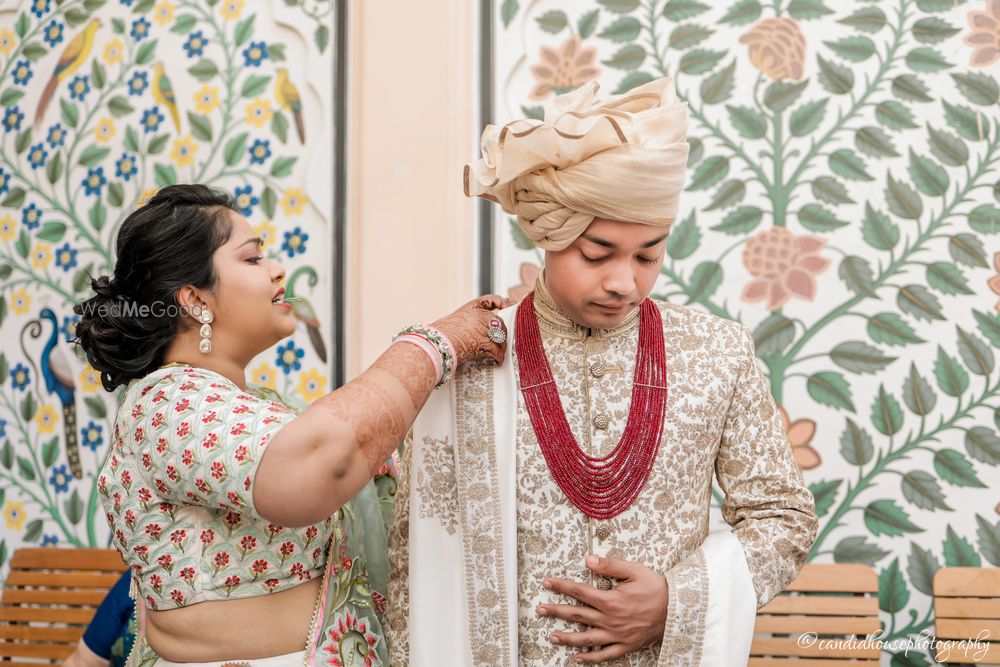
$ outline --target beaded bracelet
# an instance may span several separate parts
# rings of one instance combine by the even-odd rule
[[[416,345],[425,351],[435,368],[437,379],[435,388],[439,387],[451,379],[455,366],[456,355],[453,346],[446,336],[436,329],[428,326],[410,326],[403,329],[393,338],[393,342],[405,342]]]

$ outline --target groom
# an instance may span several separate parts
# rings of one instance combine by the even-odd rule
[[[796,576],[814,539],[817,523],[812,496],[804,485],[747,330],[737,323],[648,298],[659,273],[685,175],[687,109],[677,101],[669,79],[658,80],[598,104],[594,82],[552,101],[542,121],[517,121],[483,133],[483,159],[466,169],[466,192],[499,202],[546,254],[544,271],[522,303],[499,313],[511,335],[511,359],[504,366],[463,368],[449,390],[434,394],[415,424],[407,450],[390,543],[388,637],[394,665],[555,665],[611,661],[618,665],[737,665],[746,663],[756,612]],[[732,529],[708,533],[712,475],[726,496],[721,513]]]

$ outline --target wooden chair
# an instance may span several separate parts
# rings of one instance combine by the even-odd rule
[[[878,598],[878,578],[873,568],[860,564],[806,564],[787,589],[758,611],[748,667],[879,667],[880,650],[874,642],[864,645],[857,640],[858,647],[847,645],[847,639],[863,640],[880,629]],[[810,646],[807,641],[800,644],[799,636],[814,632],[819,638]],[[843,642],[843,646],[820,646],[823,641]]]
[[[46,664],[59,664],[71,654],[99,605],[126,567],[115,549],[37,548],[21,548],[11,557],[9,573],[0,596],[0,664],[4,667],[35,667]]]
[[[941,643],[936,646],[936,659],[943,663],[974,664],[1000,664],[1000,568],[956,567],[945,567],[936,571],[932,584],[935,615],[935,635]],[[970,640],[978,638],[979,644],[972,644]]]

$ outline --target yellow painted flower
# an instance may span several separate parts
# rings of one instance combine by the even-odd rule
[[[3,28],[0,32],[0,53],[6,56],[10,55],[17,43],[17,38],[15,33],[11,30],[7,28]]]
[[[45,243],[36,243],[32,253],[32,264],[37,269],[45,269],[50,265],[53,259],[53,253],[50,245]]]
[[[6,528],[16,531],[20,531],[22,529],[27,517],[23,503],[11,500],[8,500],[4,506],[3,513]]]
[[[111,118],[105,117],[100,119],[94,129],[95,139],[98,143],[109,143],[116,133],[116,128],[114,122]]]
[[[271,364],[264,362],[257,367],[252,373],[252,383],[261,386],[276,390],[277,369]]]
[[[88,393],[95,393],[102,389],[99,372],[88,364],[80,373],[78,377],[80,381],[80,387],[83,392]]]
[[[309,371],[300,375],[298,385],[298,391],[300,395],[306,402],[311,403],[327,393],[327,378],[321,374],[317,369],[310,369]]]
[[[136,208],[144,206],[158,191],[156,187],[143,190],[136,202]]]
[[[55,407],[51,405],[42,405],[35,416],[35,420],[40,434],[50,434],[54,432],[58,417]]]
[[[262,240],[262,250],[267,250],[275,241],[277,230],[271,220],[265,220],[253,228],[255,232]]]
[[[11,298],[11,308],[15,314],[21,315],[27,313],[31,304],[31,298],[26,289],[22,288],[13,292]]]
[[[300,188],[288,188],[285,189],[280,203],[286,216],[296,216],[301,215],[302,211],[308,200],[306,196]]]
[[[262,127],[271,120],[272,112],[269,100],[262,98],[258,98],[246,105],[246,121],[253,126],[258,128]]]
[[[226,0],[220,7],[220,14],[227,20],[235,20],[240,18],[243,9],[245,5],[244,0]]]
[[[164,0],[155,7],[153,15],[153,20],[157,22],[159,25],[164,26],[170,23],[174,20],[174,12],[176,5],[166,0]]]
[[[177,167],[191,166],[194,162],[194,157],[199,147],[192,139],[189,135],[182,138],[175,139],[171,151],[170,156]]]
[[[194,98],[196,109],[199,113],[208,114],[217,108],[219,104],[218,88],[210,86],[206,84],[194,94]]]
[[[115,38],[106,44],[103,55],[103,59],[107,64],[112,65],[119,63],[123,60],[125,48],[124,43],[119,39]]]
[[[18,223],[11,215],[5,215],[0,220],[0,239],[6,242],[11,241],[17,234],[17,229]]]

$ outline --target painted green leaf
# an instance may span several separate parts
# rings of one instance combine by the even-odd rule
[[[765,118],[758,112],[746,106],[735,106],[727,105],[726,108],[729,114],[730,121],[738,132],[747,139],[757,139],[765,136],[767,128],[767,123]]]
[[[913,115],[909,108],[897,101],[893,100],[886,100],[876,105],[875,110],[875,117],[880,123],[893,130],[908,129],[916,128],[917,126]]]
[[[687,165],[688,169],[692,167],[700,161],[703,157],[705,152],[704,148],[704,144],[699,138],[689,136],[687,140],[689,147],[689,151]]]
[[[932,47],[918,47],[911,50],[907,55],[905,59],[906,64],[910,69],[920,72],[934,72],[954,67],[954,65],[945,60],[942,54]]]
[[[739,203],[745,195],[746,189],[745,184],[742,180],[736,179],[730,179],[720,185],[714,194],[712,199],[705,209],[706,211],[729,208]]]
[[[763,99],[765,106],[776,112],[781,112],[796,102],[800,98],[802,91],[808,86],[808,79],[797,83],[787,83],[779,81],[771,83],[765,91]]]
[[[24,92],[13,87],[5,89],[1,95],[0,93],[0,106],[6,107],[12,105],[24,96]]]
[[[59,442],[59,437],[57,436],[51,439],[42,446],[42,458],[43,466],[47,468],[52,467],[58,458],[60,453]]]
[[[27,259],[31,248],[31,241],[30,237],[25,229],[22,229],[15,244],[15,249],[18,255],[24,259]]]
[[[62,173],[63,162],[62,159],[62,152],[57,152],[48,162],[46,165],[46,176],[50,184],[55,184],[59,179]]]
[[[881,350],[861,341],[847,341],[837,345],[830,353],[831,359],[839,366],[849,371],[860,374],[871,373],[876,373],[890,365],[897,358],[885,355]]]
[[[23,49],[22,52],[24,56],[33,62],[37,62],[41,58],[47,54],[48,50],[38,42],[28,43]]]
[[[831,171],[836,174],[850,180],[861,181],[871,181],[875,179],[867,172],[867,166],[863,159],[854,152],[849,149],[839,149],[831,154],[828,161]]]
[[[505,28],[509,27],[510,23],[516,15],[519,8],[519,4],[518,0],[503,0],[501,7],[501,17],[504,27]]]
[[[731,235],[745,235],[757,227],[763,218],[763,211],[759,208],[755,206],[742,206],[728,213],[721,223],[712,227],[712,231],[719,231]]]
[[[811,102],[805,103],[798,107],[792,114],[789,121],[789,131],[794,136],[800,137],[805,136],[813,132],[823,120],[827,104],[828,99],[821,99]]]
[[[973,315],[977,322],[977,325],[980,331],[990,342],[995,347],[1000,348],[1000,314],[994,312],[988,314],[977,310],[973,310]]]
[[[825,6],[822,0],[792,0],[788,6],[788,11],[791,16],[799,20],[805,20],[819,18],[834,12]]]
[[[684,54],[681,58],[678,67],[680,72],[693,75],[700,74],[710,71],[720,62],[727,52],[723,51],[715,51],[700,49],[694,49]]]
[[[988,268],[989,266],[985,249],[982,242],[976,235],[965,233],[960,233],[951,237],[949,241],[949,253],[955,262],[972,267]],[[1000,232],[1000,224],[996,230]]]
[[[915,364],[912,363],[903,385],[903,400],[910,411],[919,416],[927,416],[934,408],[937,401],[937,396],[933,389],[927,381],[918,371]]]
[[[157,41],[156,39],[144,43],[138,48],[136,56],[136,65],[148,65],[153,59],[157,45]]]
[[[32,139],[32,128],[27,128],[18,135],[15,142],[15,152],[19,155],[26,151]]]
[[[879,250],[887,251],[893,249],[900,239],[900,232],[898,226],[886,215],[872,207],[870,202],[866,202],[864,219],[862,225],[862,238],[870,245]]]
[[[528,105],[522,105],[521,110],[525,117],[540,120],[544,120],[544,108],[540,105],[526,106]]]
[[[960,29],[953,26],[949,23],[937,17],[928,17],[919,20],[913,24],[911,31],[916,40],[923,43],[932,44],[939,43],[960,32]]]
[[[958,352],[963,361],[972,373],[986,377],[990,376],[995,367],[995,358],[992,349],[980,338],[956,325],[956,329],[958,337]]]
[[[928,125],[928,131],[931,149],[932,153],[943,163],[950,166],[962,166],[968,161],[969,155],[968,149],[964,142],[956,136],[943,130],[938,130],[932,126]]]
[[[687,305],[703,301],[711,297],[721,284],[724,276],[723,270],[720,264],[714,261],[705,261],[698,265],[692,273],[689,284]]]
[[[31,392],[27,392],[21,402],[20,407],[20,414],[24,421],[31,421],[37,412],[38,404]]]
[[[693,209],[690,215],[672,229],[667,242],[667,252],[670,257],[676,260],[685,259],[694,253],[699,247],[701,240],[701,232],[696,223],[696,214]]]
[[[78,164],[87,167],[94,167],[110,153],[110,148],[91,145],[82,151],[78,159]]]
[[[0,463],[8,470],[12,469],[14,461],[14,456],[13,449],[9,440],[5,440],[2,448],[0,448]]]
[[[1000,89],[995,78],[985,73],[979,72],[952,72],[951,76],[964,96],[972,103],[980,106],[995,107],[1000,101]]]
[[[965,277],[957,267],[947,262],[939,261],[927,265],[926,272],[928,284],[933,288],[945,294],[974,294],[968,287],[968,283]]]
[[[77,525],[82,520],[84,511],[84,505],[79,494],[78,489],[74,488],[69,498],[65,501],[63,506],[67,518],[71,525]]]
[[[277,198],[276,194],[272,188],[268,185],[263,192],[261,198],[261,203],[262,209],[267,217],[270,219],[274,219],[277,202]]]
[[[908,171],[918,189],[928,196],[945,196],[951,181],[945,169],[933,161],[914,152],[911,147],[909,151],[909,164]]]
[[[18,17],[18,19],[15,24],[15,31],[19,38],[23,39],[25,35],[30,27],[30,21],[27,12],[22,12]]]
[[[874,455],[874,445],[870,435],[852,420],[847,417],[845,428],[840,438],[841,454],[849,464],[861,466],[868,464]]]
[[[830,480],[826,481],[818,482],[809,485],[809,490],[813,493],[817,515],[821,517],[827,514],[836,499],[838,488],[843,480]]]
[[[995,234],[1000,232],[1000,207],[989,204],[982,204],[969,213],[968,218],[968,222],[973,229],[979,232],[987,234]]]
[[[588,38],[593,34],[597,27],[600,15],[600,11],[596,9],[582,15],[578,20],[577,29],[582,40]],[[505,26],[508,24],[505,21]]]
[[[890,171],[887,176],[887,184],[884,191],[890,212],[901,218],[915,220],[919,218],[923,211],[923,204],[922,200],[915,190],[906,183],[895,179]]]
[[[218,69],[214,62],[206,58],[203,58],[194,65],[189,68],[188,71],[192,76],[201,81],[207,81],[218,75]]]
[[[704,104],[718,104],[726,101],[731,96],[734,86],[735,58],[730,64],[717,72],[703,79],[700,88],[700,94]]]
[[[850,93],[854,84],[854,73],[850,68],[825,59],[821,56],[817,56],[820,72],[818,78],[822,86],[831,93],[837,95],[842,95]]]
[[[79,293],[87,291],[90,289],[90,285],[92,270],[93,268],[91,264],[86,267],[82,267],[75,272],[72,283],[74,293]]]
[[[148,153],[155,155],[163,151],[171,135],[164,133],[153,138],[149,143],[147,148]]]
[[[988,427],[982,426],[976,426],[971,428],[966,432],[965,443],[966,450],[972,458],[984,463],[995,466],[1000,464],[1000,439],[994,431]]]
[[[946,394],[953,397],[960,397],[969,386],[969,377],[965,369],[961,367],[955,359],[946,353],[942,347],[938,344],[937,356],[934,367],[934,373],[940,389]]]
[[[120,182],[111,182],[108,186],[108,200],[111,205],[115,207],[120,207],[124,201],[124,193],[123,188]]]
[[[873,297],[877,296],[874,290],[874,278],[872,270],[867,260],[858,256],[847,256],[842,261],[838,270],[838,275],[845,283],[850,290],[862,296]]]
[[[755,21],[760,17],[762,9],[760,3],[756,0],[743,0],[731,6],[725,15],[720,20],[720,22],[732,25],[746,25]]]
[[[952,105],[946,100],[941,100],[945,110],[945,118],[949,125],[962,137],[971,141],[980,141],[988,138],[991,125],[981,112],[977,113],[968,107],[960,105]]]
[[[330,42],[330,29],[325,25],[319,25],[316,29],[314,35],[314,41],[320,53],[324,53]]]
[[[188,110],[187,115],[191,129],[191,134],[200,141],[209,142],[212,140],[212,127],[210,119],[206,116],[189,111]]]
[[[840,373],[831,371],[814,373],[807,379],[807,391],[812,398],[821,404],[836,408],[849,410],[854,413],[855,409],[849,385]]]
[[[64,236],[67,228],[66,223],[51,221],[44,223],[42,227],[37,233],[37,238],[50,243],[58,243]]]
[[[104,419],[107,414],[106,405],[99,397],[85,397],[85,403],[88,409],[89,414],[95,419]]]
[[[891,436],[899,432],[903,423],[903,415],[901,407],[895,397],[886,391],[884,385],[880,385],[879,391],[873,403],[871,410],[871,416],[872,422],[876,429],[884,435]]]
[[[856,131],[854,140],[857,148],[867,155],[878,158],[891,157],[897,157],[899,154],[896,150],[890,137],[881,129],[875,126],[865,126]]]
[[[245,153],[246,149],[246,144],[248,137],[248,133],[244,132],[230,139],[227,143],[224,150],[224,157],[225,161],[228,166],[234,166],[241,160]]]
[[[891,553],[880,548],[876,544],[868,542],[865,536],[852,536],[841,539],[833,550],[833,558],[835,563],[863,563],[873,567],[880,560]]]
[[[893,614],[900,612],[906,608],[910,595],[906,582],[899,568],[898,558],[895,558],[888,567],[881,570],[878,579],[879,583],[878,587],[879,607],[882,611]]]
[[[953,0],[917,0],[916,3],[919,9],[925,12],[943,12],[953,9],[955,5]]]
[[[821,233],[828,233],[847,225],[848,223],[837,219],[833,212],[818,204],[807,204],[800,209],[797,214],[800,223],[808,230]]]
[[[703,26],[692,24],[686,24],[679,26],[672,31],[669,37],[668,44],[669,48],[676,50],[682,50],[690,48],[700,43],[713,34],[711,30]]]
[[[981,559],[979,555],[968,540],[958,535],[954,530],[951,525],[948,525],[946,531],[946,537],[943,544],[943,553],[945,566],[950,567],[977,567],[981,566]]]
[[[598,0],[598,3],[611,12],[621,14],[626,14],[635,10],[639,4],[639,0]]]
[[[652,76],[646,72],[638,71],[630,73],[624,77],[613,94],[619,94],[627,92],[638,86],[649,82],[653,80]]]
[[[137,132],[134,127],[128,126],[126,129],[124,143],[126,150],[133,152],[137,152],[140,150],[139,143],[139,137]]]
[[[273,115],[271,123],[271,130],[282,144],[287,144],[289,124],[287,117],[283,112],[278,111]]]
[[[908,561],[907,573],[914,588],[927,595],[932,595],[932,583],[934,574],[940,569],[940,565],[933,553],[920,547],[917,543],[911,541],[910,555]]]
[[[29,481],[33,481],[35,478],[35,470],[30,460],[22,456],[17,458],[18,471],[22,479]]]
[[[708,5],[692,0],[669,0],[662,10],[662,16],[668,20],[675,21],[679,21],[699,15],[709,9]]]
[[[795,327],[794,322],[788,318],[778,313],[773,313],[756,327],[753,333],[755,348],[758,354],[763,357],[781,354],[793,342]]]
[[[820,176],[812,182],[811,187],[813,195],[818,199],[834,205],[838,205],[848,203],[854,203],[848,194],[845,186],[832,176]]]
[[[104,226],[106,222],[107,212],[105,207],[99,199],[93,205],[88,212],[88,218],[91,225],[95,230],[100,231]]]
[[[154,166],[155,180],[158,187],[161,188],[177,183],[177,175],[173,165],[168,165],[159,163]]]
[[[839,23],[864,32],[871,33],[876,33],[886,25],[887,19],[883,11],[877,7],[865,7],[856,11],[847,17],[838,20]]]
[[[995,566],[1000,566],[1000,521],[994,524],[991,524],[977,513],[976,515],[977,527],[977,535],[981,552],[988,562]]]
[[[962,487],[985,488],[987,487],[979,480],[971,463],[958,451],[951,449],[941,449],[936,452],[933,460],[934,470],[942,480],[956,486]]]
[[[248,98],[257,97],[265,92],[268,84],[271,80],[271,76],[255,75],[250,75],[244,82],[241,88],[241,96]]]
[[[714,156],[707,159],[694,170],[688,190],[699,190],[706,189],[714,185],[723,179],[728,174],[730,166],[728,157]]]
[[[9,208],[20,208],[26,197],[26,193],[24,189],[16,187],[11,189],[0,205]]]
[[[274,161],[271,168],[271,175],[275,177],[282,177],[287,176],[291,173],[295,163],[298,160],[296,156],[279,158]]]
[[[124,34],[125,30],[125,22],[121,19],[117,17],[112,19],[112,29],[115,34]]]
[[[919,320],[931,321],[936,320],[944,320],[939,300],[924,285],[910,284],[900,288],[897,294],[897,304],[902,311]]]
[[[40,539],[44,525],[42,519],[34,519],[28,523],[24,534],[22,538],[24,542],[36,542]]]
[[[177,17],[171,29],[171,31],[177,34],[185,35],[191,31],[196,25],[196,18],[190,14],[182,14]]]
[[[827,41],[823,43],[840,57],[851,62],[862,62],[870,58],[875,52],[875,44],[870,38],[859,35],[854,35],[835,41]]]
[[[904,474],[901,478],[901,489],[905,499],[918,507],[931,511],[942,509],[948,511],[952,510],[945,501],[943,491],[935,478],[927,472],[922,470],[915,470]]]
[[[928,87],[920,78],[912,74],[903,74],[894,78],[891,87],[891,91],[895,96],[905,100],[921,102],[929,102],[933,100]]]
[[[251,13],[251,15],[237,23],[234,33],[234,41],[237,47],[242,46],[249,41],[253,33],[254,27],[255,15]]]
[[[60,99],[61,119],[69,128],[75,128],[79,120],[79,111],[77,107],[64,99]]]
[[[607,26],[598,36],[616,43],[624,43],[634,41],[638,36],[641,29],[641,25],[638,20],[632,17],[621,17],[616,20]],[[563,13],[557,10],[553,10],[548,14]],[[560,30],[565,26],[565,14],[563,14],[564,25],[558,29]],[[558,30],[549,30],[549,32],[558,32]]]

